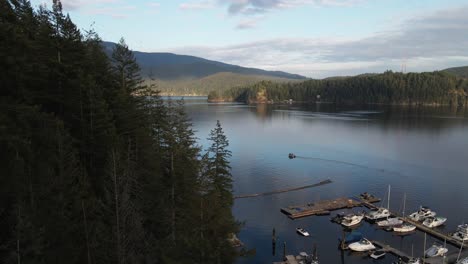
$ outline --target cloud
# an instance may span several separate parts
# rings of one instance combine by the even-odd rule
[[[90,5],[95,5],[113,3],[118,2],[118,0],[61,0],[64,11],[74,11]]]
[[[148,3],[148,5],[149,7],[158,8],[160,7],[160,3],[158,2],[152,2]]]
[[[265,13],[271,10],[278,9],[282,9],[289,8],[306,5],[319,6],[352,6],[359,3],[365,0],[219,0],[220,3],[228,6],[228,10],[229,14],[236,15],[240,14],[247,15],[257,14],[261,13]]]
[[[323,77],[335,75],[347,75],[368,72],[380,72],[388,69],[399,70],[402,63],[406,60],[408,70],[417,71],[435,70],[457,65],[468,64],[468,19],[468,6],[444,10],[427,15],[410,18],[399,25],[399,30],[379,32],[367,37],[358,39],[322,38],[284,38],[270,39],[221,47],[186,47],[172,50],[175,52],[194,55],[239,65],[253,67],[259,67],[272,70],[284,70],[315,77]],[[245,20],[237,26],[247,28],[255,26],[256,21]]]
[[[123,19],[127,18],[130,16],[127,14],[132,13],[129,11],[135,10],[137,6],[128,5],[126,6],[106,7],[93,8],[85,11],[87,14],[98,15],[104,15],[114,17],[112,18]]]
[[[245,19],[241,21],[237,24],[236,29],[242,30],[251,29],[256,27],[258,22],[260,18],[256,18],[258,19]]]
[[[201,1],[194,1],[182,3],[179,6],[180,9],[185,10],[195,10],[210,9],[215,7],[215,2],[213,1],[208,0],[205,0]]]

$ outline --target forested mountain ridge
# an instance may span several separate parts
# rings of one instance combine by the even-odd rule
[[[463,78],[468,78],[468,66],[464,66],[460,67],[456,67],[448,68],[442,71],[447,72],[453,74],[458,77]]]
[[[134,263],[232,263],[238,254],[226,238],[237,232],[239,225],[232,216],[232,178],[230,173],[228,141],[218,121],[208,138],[211,145],[203,150],[197,145],[192,126],[183,108],[183,102],[164,102],[150,89],[142,85],[139,69],[133,54],[122,39],[113,49],[110,57],[103,52],[101,40],[94,31],[81,33],[67,15],[63,14],[61,1],[53,0],[52,10],[41,7],[35,11],[28,0],[0,0],[0,169],[0,263],[72,263],[100,264],[105,263],[129,264]]]
[[[278,102],[291,99],[304,102],[324,102],[354,104],[364,103],[414,105],[443,105],[466,106],[468,101],[468,81],[444,72],[408,73],[401,73],[388,71],[382,74],[374,75],[362,75],[353,77],[318,80],[309,80],[302,82],[280,84],[269,82],[261,82],[251,86],[236,88],[220,93],[212,92],[209,96],[209,100],[216,101],[239,101],[252,103],[265,102]]]
[[[250,68],[209,60],[198,57],[186,55],[180,55],[171,53],[147,52],[133,51],[135,58],[140,66],[143,77],[164,80],[189,79],[194,79],[206,77],[218,73],[226,72],[247,75],[265,76],[278,78],[297,79],[305,79],[306,77],[296,74],[292,74],[280,71],[270,71],[254,68]],[[115,43],[109,42],[104,42],[103,45],[108,53],[111,51]]]

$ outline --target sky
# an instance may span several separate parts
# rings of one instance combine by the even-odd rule
[[[170,52],[178,54],[191,55],[232,64],[269,70],[279,70],[315,78],[322,78],[340,75],[352,75],[389,70],[401,71],[404,64],[407,72],[415,72],[439,70],[450,67],[468,65],[468,0],[460,0],[62,0],[64,11],[69,14],[80,29],[87,30],[92,28],[97,31],[103,40],[116,42],[123,36],[131,49],[148,52]],[[33,5],[45,4],[51,6],[52,0],[32,0]]]

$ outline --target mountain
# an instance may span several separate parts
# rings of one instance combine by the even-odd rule
[[[462,78],[468,78],[468,66],[464,66],[460,67],[454,67],[443,70],[444,71],[455,75]]]
[[[270,81],[278,83],[297,82],[301,80],[284,78],[262,75],[251,75],[228,72],[222,72],[214,74],[205,77],[194,79],[161,80],[153,79],[146,79],[144,83],[150,86],[155,85],[159,91],[167,95],[207,95],[212,91],[224,91],[234,87],[245,87],[250,86],[261,81]]]
[[[142,70],[143,77],[147,77],[153,79],[163,80],[198,79],[219,73],[232,73],[244,75],[249,75],[264,76],[278,78],[282,78],[294,80],[302,80],[307,78],[300,75],[287,73],[280,71],[270,71],[254,68],[248,68],[224,63],[205,59],[199,57],[184,55],[179,55],[171,53],[161,53],[157,52],[151,53],[137,51],[133,51],[136,59]],[[115,43],[109,42],[104,42],[103,45],[107,53],[110,54]]]

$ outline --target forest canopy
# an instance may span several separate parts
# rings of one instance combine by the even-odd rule
[[[165,102],[150,88],[143,85],[135,58],[123,39],[115,47],[110,58],[103,52],[101,38],[92,30],[82,32],[63,11],[60,0],[54,0],[50,10],[42,6],[35,10],[27,0],[0,0],[0,169],[0,263],[119,263],[232,263],[238,254],[227,239],[240,228],[232,215],[232,181],[230,172],[228,142],[219,121],[209,136],[212,145],[205,149],[198,146],[191,123],[184,110],[182,102],[171,101]]]

